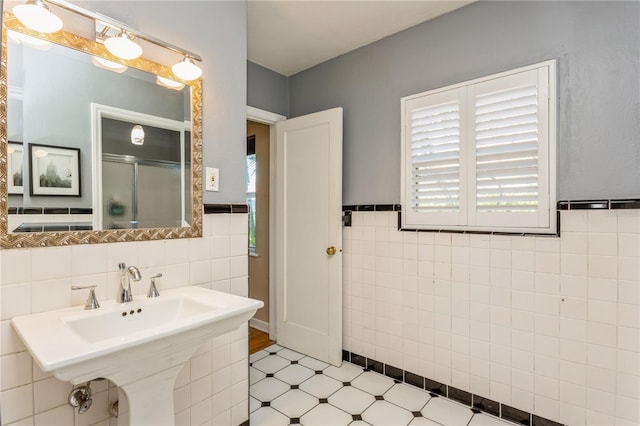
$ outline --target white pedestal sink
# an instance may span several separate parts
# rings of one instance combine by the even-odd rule
[[[129,422],[131,426],[174,425],[173,388],[177,374],[201,344],[210,338],[232,331],[250,319],[264,302],[197,287],[184,287],[163,292],[159,298],[149,299],[141,296],[129,303],[104,302],[98,310],[87,310],[77,307],[12,318],[12,325],[42,370],[51,373],[59,379],[78,384],[97,378],[106,378],[122,388],[129,400]]]

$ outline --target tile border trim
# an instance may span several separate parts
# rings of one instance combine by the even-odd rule
[[[591,200],[587,199],[573,200],[561,200],[556,203],[557,210],[567,210],[606,209],[640,209],[640,198],[626,198],[622,199],[603,199]],[[342,205],[342,212],[352,211],[402,211],[401,204],[360,204],[358,205]]]
[[[342,350],[342,360],[350,362],[363,368],[377,372],[393,379],[416,387],[429,392],[432,397],[445,397],[467,406],[474,412],[482,412],[512,422],[526,426],[564,426],[562,424],[484,397],[438,382],[381,362],[346,350]]]
[[[203,206],[204,210],[204,214],[227,214],[248,213],[248,204],[204,204]]]
[[[571,200],[559,201],[557,204],[557,210],[590,210],[595,209],[599,210],[622,209],[640,209],[640,199],[628,198],[630,199],[611,199],[589,200]]]
[[[93,214],[93,208],[65,207],[8,207],[8,214],[21,215],[50,215],[54,214],[61,215],[70,214],[68,215],[89,214]]]

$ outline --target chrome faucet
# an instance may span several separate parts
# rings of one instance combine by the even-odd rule
[[[133,266],[126,267],[125,263],[119,263],[119,267],[121,275],[120,278],[120,285],[118,289],[118,295],[117,293],[116,303],[124,303],[131,302],[133,298],[131,290],[131,278],[134,281],[140,281],[141,277],[140,272],[137,267]]]

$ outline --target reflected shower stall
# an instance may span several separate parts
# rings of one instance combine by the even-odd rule
[[[132,143],[132,128],[137,124],[102,116],[101,120],[102,140],[102,229],[158,228],[187,226],[191,216],[190,145],[184,141],[190,141],[190,132],[143,125],[144,139],[142,144]]]

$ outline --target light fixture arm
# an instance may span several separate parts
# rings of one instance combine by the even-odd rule
[[[113,27],[132,35],[138,38],[179,54],[187,56],[194,60],[202,61],[202,58],[198,55],[194,53],[134,29],[128,25],[105,15],[87,10],[72,4],[64,0],[42,0],[43,3],[49,3],[91,19],[95,21],[99,21],[111,27]]]

